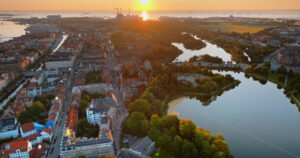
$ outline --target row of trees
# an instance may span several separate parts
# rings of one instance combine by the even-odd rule
[[[196,91],[199,92],[212,93],[218,90],[219,90],[224,87],[234,83],[239,84],[239,82],[234,79],[231,75],[225,75],[225,76],[218,74],[215,75],[209,78],[199,78],[195,79],[195,82],[199,85],[196,87]]]
[[[208,158],[226,158],[233,157],[230,153],[228,146],[221,134],[217,134],[216,136],[212,136],[209,131],[201,128],[197,128],[195,124],[190,120],[185,120],[187,119],[180,120],[174,115],[168,115],[160,118],[158,115],[153,115],[151,118],[151,122],[150,126],[149,137],[156,142],[156,146],[172,155],[172,157],[179,158],[203,157]]]
[[[269,75],[270,70],[271,66],[269,62],[265,62],[263,66],[258,66],[257,64],[253,64],[245,69],[246,73],[251,73],[258,74],[267,78]]]
[[[168,94],[174,94],[183,92],[177,86],[178,83],[175,77],[177,77],[168,74],[173,71],[170,67],[168,73],[160,74],[154,78],[140,98],[129,105],[129,111],[130,115],[125,123],[125,130],[130,133],[137,136],[149,136],[152,140],[156,142],[156,147],[161,148],[160,152],[164,152],[173,157],[188,157],[231,157],[227,143],[224,140],[221,134],[217,134],[216,136],[212,136],[209,131],[198,128],[196,126],[191,120],[179,120],[177,116],[169,115],[165,115],[168,106],[161,102]],[[222,77],[221,81],[218,75],[212,80],[221,84],[226,84]],[[228,75],[225,79],[232,80]]]
[[[221,64],[224,63],[222,59],[222,58],[217,57],[213,57],[207,54],[204,55],[199,56],[195,56],[193,57],[188,61],[191,62],[200,62],[198,61],[213,63]]]
[[[10,91],[11,91],[13,87],[15,87],[18,82],[24,77],[23,74],[21,74],[19,75],[7,85],[7,86],[2,88],[2,90],[0,90],[0,97],[1,97],[6,94]]]
[[[246,73],[251,74],[262,76],[264,77],[265,82],[261,82],[265,84],[267,80],[271,80],[277,83],[279,87],[283,86],[285,82],[286,78],[287,79],[287,83],[285,87],[284,87],[286,95],[287,94],[292,93],[299,98],[300,94],[300,81],[299,83],[300,78],[300,74],[292,72],[294,71],[290,69],[287,70],[285,66],[282,65],[275,70],[271,70],[271,67],[269,62],[264,63],[264,65],[260,66],[256,65],[258,64],[253,64],[249,67],[246,68]]]
[[[180,34],[182,35],[177,35],[174,40],[174,42],[183,43],[184,47],[188,49],[195,50],[199,50],[205,47],[206,45],[203,41],[199,40],[196,39],[189,34]]]

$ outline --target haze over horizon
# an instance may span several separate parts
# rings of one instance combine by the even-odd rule
[[[300,0],[274,0],[271,2],[268,0],[212,0],[208,1],[190,0],[184,0],[186,1],[178,0],[151,0],[147,1],[147,4],[143,4],[143,0],[113,0],[109,1],[105,0],[45,0],[42,1],[38,0],[10,0],[9,2],[6,0],[0,0],[0,10],[34,10],[43,11],[60,10],[64,11],[77,10],[94,10],[111,10],[115,7],[122,8],[130,8],[133,10],[158,10],[162,11],[175,10],[215,10],[213,11],[220,10],[300,10]]]

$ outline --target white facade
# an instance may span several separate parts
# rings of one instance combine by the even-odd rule
[[[4,122],[1,118],[0,128],[1,126],[0,133],[0,138],[8,138],[13,137],[15,138],[19,136],[19,128],[20,126],[17,120],[18,119],[13,118],[9,118],[10,121],[11,119],[10,123],[4,123]],[[8,120],[7,118],[6,120]]]
[[[19,136],[19,128],[17,128],[13,130],[3,131],[0,132],[0,137],[1,139],[6,138],[10,138],[11,137],[15,138]]]
[[[60,156],[63,158],[75,158],[80,155],[83,155],[87,157],[88,158],[94,158],[98,156],[114,155],[114,150],[112,142],[111,141],[107,143],[102,143],[89,145],[81,146],[76,147],[70,150],[61,150]]]
[[[41,131],[39,137],[40,139],[45,140],[51,140],[53,133],[52,135],[52,131],[51,134],[48,133],[44,131]]]
[[[32,149],[32,145],[29,141],[28,144],[28,145],[26,150],[24,151],[19,150],[21,149],[16,149],[16,150],[12,152],[11,150],[11,153],[9,155],[10,158],[30,158],[30,154],[29,153]]]
[[[29,151],[27,152],[20,152],[20,150],[17,150],[16,153],[10,154],[9,155],[10,158],[30,158]]]
[[[40,87],[36,87],[34,88],[27,88],[26,91],[28,96],[32,97],[41,96],[42,94],[42,88]]]
[[[73,61],[69,60],[71,61],[64,60],[66,61],[48,61],[44,64],[46,64],[46,68],[48,69],[52,69],[67,68],[71,68],[73,64]]]

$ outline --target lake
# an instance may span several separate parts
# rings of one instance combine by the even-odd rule
[[[210,43],[205,40],[202,40],[206,45],[205,47],[199,50],[194,50],[186,49],[182,43],[172,43],[173,47],[174,46],[183,52],[182,54],[178,56],[175,60],[177,62],[183,62],[187,61],[194,56],[200,56],[206,54],[210,55],[210,56],[222,58],[223,61],[226,62],[232,61],[232,56],[223,49],[214,44]],[[197,40],[201,40],[195,36],[192,36]]]
[[[240,85],[229,91],[225,92],[209,105],[205,106],[198,100],[185,97],[180,98],[170,102],[169,106],[168,114],[176,114],[180,118],[192,119],[199,127],[210,130],[214,135],[218,132],[222,134],[228,143],[232,154],[238,158],[267,158],[265,157],[279,158],[300,157],[300,118],[299,111],[296,105],[290,103],[290,99],[284,95],[283,90],[279,90],[276,84],[269,82],[264,85],[257,81],[255,81],[251,78],[246,78],[243,73],[223,72],[220,74],[229,74],[241,81]]]

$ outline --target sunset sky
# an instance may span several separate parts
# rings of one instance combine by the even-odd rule
[[[125,9],[130,8],[133,10],[270,10],[293,9],[300,9],[300,0],[149,0],[149,3],[145,6],[143,6],[140,0],[0,0],[0,10],[110,10],[114,7],[124,8]]]

